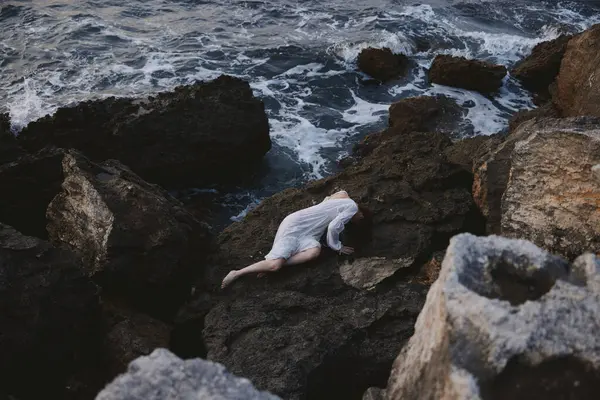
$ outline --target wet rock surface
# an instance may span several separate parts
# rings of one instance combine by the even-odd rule
[[[357,60],[358,66],[360,70],[376,79],[384,82],[393,79],[401,77],[407,73],[409,61],[405,55],[401,54],[395,54],[388,48],[381,48],[381,49],[369,47],[361,51]]]
[[[415,333],[395,361],[386,392],[387,399],[458,399],[471,398],[494,399],[544,399],[550,397],[560,399],[593,399],[599,389],[600,363],[598,340],[594,334],[600,305],[599,284],[600,260],[593,254],[582,255],[571,266],[566,260],[548,253],[529,242],[493,236],[482,238],[464,234],[454,237],[446,253],[440,277],[431,288],[425,305],[415,325]]]
[[[502,86],[502,81],[507,72],[506,67],[477,60],[470,60],[463,57],[457,57],[446,55],[438,55],[434,60],[428,73],[429,79],[433,83],[486,93],[494,92]]]
[[[252,170],[271,147],[268,122],[263,103],[254,97],[248,83],[236,78],[222,76],[213,81],[186,86],[145,99],[114,98],[84,102],[72,107],[61,108],[55,114],[30,123],[19,135],[19,142],[31,152],[49,145],[80,150],[93,160],[99,162],[108,159],[118,159],[146,180],[170,187],[209,184],[232,181]]]
[[[381,132],[367,136],[364,140],[354,146],[353,156],[349,157],[348,165],[369,154],[388,138],[398,135],[414,132],[434,132],[443,133],[450,137],[458,136],[460,117],[464,115],[466,111],[453,100],[444,96],[420,96],[412,98],[403,99],[391,105],[389,112],[388,128]]]

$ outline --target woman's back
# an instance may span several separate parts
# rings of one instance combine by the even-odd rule
[[[291,214],[285,218],[281,225],[276,238],[286,236],[298,236],[296,237],[309,236],[315,238],[319,238],[325,231],[330,223],[340,214],[355,214],[358,210],[358,205],[351,199],[347,197],[343,198],[329,198],[318,204],[311,207],[300,210]]]

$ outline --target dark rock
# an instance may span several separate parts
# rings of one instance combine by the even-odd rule
[[[364,394],[362,400],[385,400],[385,390],[380,388],[372,387],[367,390]]]
[[[546,117],[555,118],[559,117],[559,113],[551,102],[550,102],[540,107],[529,110],[522,110],[518,112],[512,116],[509,122],[509,134],[513,132],[523,123],[531,119],[536,118],[544,118]]]
[[[67,398],[70,391],[68,383],[72,375],[78,372],[87,358],[97,356],[96,351],[100,348],[102,338],[101,319],[97,286],[82,274],[80,266],[75,256],[67,251],[54,248],[48,243],[39,239],[22,235],[9,226],[0,223],[0,397],[12,395],[20,399]]]
[[[569,35],[562,35],[559,37],[550,41],[540,43],[534,47],[530,55],[517,63],[511,72],[511,75],[520,80],[524,87],[533,92],[542,94],[548,97],[548,87],[554,80],[559,73],[561,62],[567,46],[568,41],[573,37]]]
[[[476,60],[469,60],[463,57],[455,57],[447,55],[437,55],[429,71],[429,80],[434,83],[487,93],[497,91],[502,85],[502,81],[507,72],[506,67]]]
[[[576,36],[568,42],[566,51],[563,57],[559,74],[556,81],[556,87],[553,93],[553,102],[564,117],[573,116],[600,116],[600,82],[598,78],[600,74],[600,23],[581,34]]]
[[[176,347],[188,357],[205,346],[208,358],[223,363],[235,373],[250,378],[259,388],[271,391],[287,399],[330,398],[359,399],[369,386],[384,386],[391,363],[390,355],[399,350],[412,331],[415,316],[424,301],[425,285],[405,283],[408,277],[418,275],[422,265],[430,260],[434,252],[445,248],[450,237],[457,232],[483,229],[470,193],[473,175],[448,161],[443,151],[453,144],[445,134],[409,132],[402,135],[384,136],[379,145],[355,165],[332,177],[311,183],[300,189],[287,190],[264,201],[242,221],[227,228],[218,239],[219,248],[202,278],[196,284],[197,295],[181,312],[174,334],[181,341]],[[314,204],[337,189],[346,189],[353,198],[371,209],[373,227],[365,230],[351,225],[345,229],[343,242],[356,248],[355,258],[339,257],[325,248],[318,260],[309,265],[284,269],[263,279],[247,277],[235,282],[224,295],[217,286],[230,269],[238,269],[262,258],[270,248],[279,223],[289,213]],[[372,274],[368,271],[360,271],[360,266],[374,265],[364,259],[376,260],[383,273]],[[203,347],[197,343],[202,335],[204,340]]]
[[[16,138],[11,131],[10,116],[7,114],[0,114],[0,165],[13,161],[25,153],[23,150],[18,144]]]
[[[19,134],[19,142],[29,150],[37,150],[47,145],[78,149],[94,160],[118,159],[148,181],[170,187],[197,184],[216,183],[229,181],[252,170],[252,166],[258,164],[271,145],[268,122],[262,101],[255,98],[248,83],[236,78],[222,76],[214,81],[179,87],[172,92],[166,92],[147,99],[112,98],[81,103],[73,107],[61,108],[55,114],[31,123]]]
[[[357,63],[360,70],[376,79],[384,82],[393,79],[400,77],[406,74],[409,62],[408,58],[402,54],[395,54],[388,48],[383,48],[381,49],[369,47],[361,51],[358,57]]]
[[[427,285],[428,286],[432,285],[438,277],[440,272],[442,263],[444,256],[444,251],[436,251],[433,255],[429,261],[422,267],[418,274],[410,279],[411,282],[415,282]]]
[[[140,357],[149,355],[157,348],[168,348],[171,327],[165,323],[130,309],[125,305],[113,303],[105,300],[103,305],[107,334],[105,340],[105,353],[107,357],[109,376],[114,377],[126,371],[129,363]]]
[[[389,112],[389,127],[382,132],[370,135],[354,146],[353,155],[355,159],[368,155],[385,140],[390,137],[416,131],[425,132],[439,132],[444,133],[451,137],[456,136],[461,117],[466,112],[453,99],[443,96],[420,96],[412,98],[403,99],[391,105]],[[352,165],[346,159],[344,165]]]
[[[208,227],[200,223],[184,209],[183,205],[158,186],[147,183],[118,161],[109,160],[99,164],[92,163],[76,151],[67,151],[62,161],[64,176],[61,192],[52,200],[47,211],[49,237],[54,243],[67,246],[82,258],[87,274],[93,277],[107,291],[124,297],[137,307],[159,317],[167,317],[189,294],[191,276],[202,268],[203,257],[210,240]]]
[[[221,365],[212,362],[199,359],[191,360],[182,360],[163,348],[154,351],[151,355],[140,358],[131,363],[128,372],[118,377],[97,395],[96,400],[113,400],[117,399],[136,400],[162,400],[166,398],[179,399],[216,400],[230,399],[235,400],[279,400],[279,398],[269,393],[257,391],[247,379],[239,378],[231,374]]]
[[[397,131],[401,130],[405,132],[417,131],[446,133],[451,136],[458,126],[461,116],[465,114],[465,110],[456,103],[454,99],[439,95],[441,96],[422,96],[404,99],[397,102],[391,105],[389,111],[389,128]]]
[[[45,149],[33,155],[24,155],[17,160],[0,166],[0,221],[12,226],[24,234],[38,237],[47,240],[46,223],[46,209],[51,200],[59,193],[63,177],[61,163],[64,153],[61,149]]]
[[[496,148],[503,139],[500,135],[496,134],[497,135],[485,136],[478,136],[470,138],[466,138],[456,142],[445,150],[445,154],[450,162],[462,166],[467,171],[473,173],[474,163],[475,163],[492,149]]]

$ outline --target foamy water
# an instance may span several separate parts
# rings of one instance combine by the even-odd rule
[[[426,72],[436,54],[449,54],[491,61],[510,67],[541,41],[554,38],[562,31],[580,31],[600,21],[600,15],[588,2],[524,1],[453,1],[434,0],[403,4],[390,0],[320,2],[316,1],[236,1],[134,0],[126,3],[109,0],[97,1],[5,1],[0,15],[0,90],[16,132],[31,121],[55,111],[58,107],[84,100],[114,96],[141,96],[227,73],[248,80],[257,96],[264,100],[269,118],[274,148],[267,157],[268,168],[252,186],[230,194],[227,201],[233,216],[242,212],[266,195],[336,171],[336,162],[360,138],[385,126],[389,104],[401,98],[419,95],[445,94],[468,106],[460,135],[489,135],[505,129],[510,115],[519,110],[533,106],[528,94],[509,76],[498,93],[490,97],[473,92],[429,84]],[[385,85],[364,84],[368,78],[355,69],[359,51],[368,46],[385,47],[409,55],[414,64],[408,76]]]

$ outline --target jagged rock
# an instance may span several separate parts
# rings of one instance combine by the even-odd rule
[[[381,48],[381,49],[369,47],[361,51],[358,57],[357,63],[360,70],[376,79],[384,82],[396,78],[400,77],[407,72],[409,60],[404,54],[395,54],[388,48]]]
[[[524,87],[533,92],[538,93],[547,99],[549,85],[554,81],[559,72],[563,56],[566,50],[568,41],[573,37],[570,35],[562,35],[553,40],[540,43],[534,47],[530,55],[525,58],[515,65],[511,72],[512,76],[521,81]]]
[[[457,57],[446,55],[437,55],[433,62],[429,72],[429,80],[434,83],[487,93],[497,91],[502,85],[502,81],[507,72],[506,67],[476,60],[469,60],[463,57]]]
[[[0,114],[0,165],[13,161],[25,153],[23,150],[18,144],[16,138],[11,131],[10,117],[8,113]]]
[[[563,57],[553,96],[553,101],[564,117],[573,116],[600,116],[600,72],[600,24],[599,24],[576,36],[568,42],[567,49]]]
[[[516,143],[526,137],[528,133],[524,131],[517,131],[520,125],[535,118],[540,119],[544,117],[558,117],[557,110],[549,103],[541,107],[530,110],[520,111],[511,118],[508,135],[504,136],[495,135],[486,140],[479,137],[466,140],[482,140],[482,145],[472,150],[470,145],[464,145],[457,150],[449,149],[455,153],[447,155],[454,162],[459,163],[464,152],[467,160],[471,160],[474,174],[473,195],[475,201],[487,221],[486,232],[493,234],[499,234],[501,230],[502,204],[502,197],[506,189],[510,172],[512,152]]]
[[[415,318],[424,301],[425,287],[415,285],[391,284],[380,292],[341,288],[339,275],[335,274],[328,282],[317,276],[314,282],[317,287],[309,294],[306,289],[299,291],[277,289],[283,285],[271,282],[275,290],[254,290],[247,296],[236,295],[228,301],[221,301],[206,317],[204,338],[208,350],[207,357],[224,364],[236,374],[245,373],[257,387],[273,392],[287,399],[316,398],[333,398],[358,399],[368,386],[384,385],[394,356],[412,333]],[[310,270],[305,275],[323,275]]]
[[[118,377],[97,395],[96,400],[160,400],[167,399],[240,400],[275,400],[280,399],[270,393],[257,391],[247,379],[239,378],[229,373],[222,365],[201,359],[185,360],[180,359],[165,349],[157,349],[151,355],[139,358],[132,362],[127,373]]]
[[[61,163],[64,153],[61,149],[45,149],[33,155],[25,155],[14,161],[0,166],[0,222],[10,225],[24,234],[47,239],[46,224],[46,210],[49,203],[59,192],[63,177]]]
[[[491,142],[489,151],[482,156],[474,159],[473,164],[474,178],[472,191],[473,197],[475,202],[486,219],[486,232],[492,234],[499,234],[501,230],[502,208],[502,197],[506,189],[510,173],[512,154],[515,144],[519,141],[527,138],[531,132],[517,129],[500,141]],[[527,121],[531,118],[535,118],[535,109],[533,114],[524,114],[521,116],[522,120]]]
[[[513,115],[509,121],[509,134],[513,132],[523,123],[534,118],[544,118],[542,117],[556,118],[560,117],[559,112],[550,101],[542,106],[533,109],[527,110],[522,110]]]
[[[460,140],[450,147],[445,150],[445,154],[450,162],[461,166],[467,171],[472,173],[475,165],[482,157],[497,147],[503,140],[502,136],[495,134],[496,135],[484,136],[477,136]]]
[[[344,263],[340,268],[340,276],[345,283],[358,289],[370,289],[374,287],[383,280],[391,276],[399,270],[405,268],[411,267],[415,260],[412,258],[402,258],[394,260],[389,260],[384,257],[372,257],[370,258],[361,258],[353,261]]]
[[[128,364],[139,357],[148,355],[158,348],[167,348],[169,343],[171,327],[165,323],[130,309],[125,305],[112,303],[105,300],[103,306],[107,333],[104,344],[105,352],[107,357],[109,376],[114,377],[127,371]]]
[[[362,400],[384,400],[385,398],[385,392],[383,389],[377,388],[373,387],[375,388],[369,388],[365,393],[363,396]]]
[[[455,100],[440,94],[439,96],[422,96],[404,99],[394,103],[390,106],[389,113],[389,128],[398,132],[399,131],[409,132],[414,131],[432,131],[443,133],[452,134],[457,127],[461,116],[465,114],[465,110],[457,104]]]
[[[93,160],[100,162],[109,159],[118,159],[146,180],[169,187],[184,186],[228,181],[252,169],[270,148],[269,128],[263,102],[254,97],[248,83],[236,78],[222,76],[214,81],[179,87],[172,92],[166,92],[147,99],[114,98],[84,102],[72,107],[61,108],[55,114],[30,123],[19,135],[20,144],[32,151],[50,145],[65,148],[74,148],[81,151]]]
[[[412,132],[437,132],[444,133],[451,137],[458,136],[456,132],[459,126],[461,116],[465,115],[465,110],[456,103],[452,98],[441,96],[422,96],[403,99],[391,105],[389,112],[389,127],[382,132],[369,135],[354,147],[353,151],[355,158],[365,157],[385,140],[391,136],[401,135]]]
[[[47,211],[49,235],[53,243],[67,246],[82,257],[87,274],[95,279],[107,291],[128,299],[134,306],[160,317],[168,316],[189,295],[191,275],[202,268],[203,253],[207,250],[209,239],[208,227],[200,223],[184,209],[182,204],[156,185],[148,184],[126,167],[113,159],[99,164],[92,163],[76,151],[67,151],[62,161],[64,176],[61,192],[52,200]]]
[[[600,163],[600,118],[578,118],[533,120],[520,126],[515,134],[525,138],[516,144],[513,150],[508,184],[502,202],[502,235],[527,239],[548,250],[571,258],[587,251],[598,251],[600,247],[600,183],[593,177],[592,168],[595,164]]]
[[[483,231],[482,223],[470,194],[472,175],[459,166],[449,162],[443,152],[453,143],[445,134],[407,132],[401,135],[385,135],[379,141],[379,145],[357,163],[336,176],[310,183],[302,188],[286,190],[264,201],[242,221],[227,228],[218,238],[218,251],[209,261],[210,266],[196,283],[197,296],[181,310],[173,336],[180,353],[186,356],[202,355],[224,364],[235,373],[248,377],[260,388],[268,390],[286,399],[325,398],[359,399],[369,386],[384,386],[392,359],[412,331],[413,317],[421,307],[426,286],[418,283],[406,284],[409,277],[418,275],[422,266],[437,251],[445,248],[451,235],[464,231]],[[357,249],[355,263],[324,248],[320,258],[309,265],[283,269],[262,279],[246,277],[237,281],[223,293],[219,288],[220,282],[229,269],[238,269],[262,258],[270,248],[279,223],[289,213],[314,204],[338,189],[346,189],[352,198],[368,207],[372,215],[372,228],[364,230],[351,224],[345,229],[343,241]],[[339,268],[351,270],[354,276],[367,276],[369,271],[360,271],[361,259],[374,257],[385,258],[387,264],[399,259],[415,261],[395,271],[387,270],[385,276],[368,282],[371,290],[356,288],[343,281]],[[204,347],[197,343],[203,336],[206,353],[198,354]]]
[[[479,238],[463,233],[452,239],[444,260],[441,274],[430,290],[424,307],[415,326],[415,333],[395,361],[386,392],[386,399],[419,400],[481,399],[595,399],[600,388],[600,338],[596,334],[600,309],[600,259],[591,254],[581,256],[573,265],[538,248],[529,242],[492,236]]]
[[[433,255],[429,261],[423,266],[418,274],[410,279],[411,282],[415,282],[423,284],[430,286],[438,277],[441,269],[441,265],[444,257],[444,251],[436,251]]]
[[[593,174],[596,180],[600,182],[600,164],[597,164],[591,168]]]
[[[64,398],[70,390],[66,386],[72,374],[77,372],[86,358],[94,356],[101,345],[101,319],[97,286],[82,274],[80,266],[75,256],[68,251],[54,248],[48,243],[36,238],[22,235],[7,225],[0,225],[0,397],[12,395],[20,399],[37,398]]]

